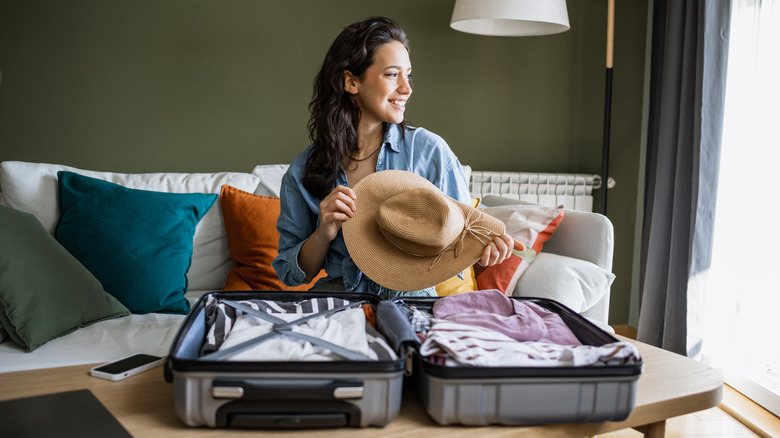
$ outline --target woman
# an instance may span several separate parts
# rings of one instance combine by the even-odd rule
[[[353,186],[364,177],[374,172],[389,169],[409,170],[425,177],[449,196],[464,203],[470,203],[470,195],[460,163],[442,138],[422,128],[411,128],[404,122],[404,109],[412,93],[409,48],[405,33],[394,21],[384,17],[372,17],[346,27],[333,42],[315,79],[313,96],[310,106],[309,136],[313,143],[294,159],[281,183],[281,213],[276,226],[280,233],[279,254],[272,264],[284,284],[297,285],[309,282],[324,268],[329,276],[314,287],[321,290],[373,291],[386,298],[402,295],[435,296],[433,288],[410,293],[400,293],[384,289],[362,274],[350,258],[340,231],[342,223],[352,217],[355,208]],[[483,267],[499,263],[511,255],[512,239],[505,234],[494,239],[486,248],[480,262]]]

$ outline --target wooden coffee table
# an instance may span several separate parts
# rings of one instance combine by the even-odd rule
[[[406,437],[411,436],[458,438],[509,436],[518,437],[589,436],[627,428],[634,428],[643,432],[648,437],[664,437],[666,419],[718,406],[721,399],[723,381],[719,372],[691,359],[618,336],[622,340],[634,342],[642,355],[645,368],[638,382],[638,391],[635,409],[626,421],[612,422],[521,427],[497,426],[481,427],[439,426],[428,417],[416,395],[405,391],[399,416],[384,428],[299,430],[293,431],[263,431],[263,436],[301,436],[310,437],[359,436],[363,437],[390,436]],[[256,430],[192,428],[183,424],[175,413],[173,385],[165,382],[160,367],[120,381],[113,382],[88,376],[91,365],[74,366],[0,374],[0,400],[4,400],[86,388],[91,390],[133,436],[165,438],[257,434]]]

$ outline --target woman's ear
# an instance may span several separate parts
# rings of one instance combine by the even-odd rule
[[[344,70],[344,88],[347,93],[354,95],[358,93],[357,81],[351,72]]]

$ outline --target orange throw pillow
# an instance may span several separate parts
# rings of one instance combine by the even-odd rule
[[[310,284],[293,287],[287,286],[280,280],[272,266],[272,261],[278,254],[279,233],[276,228],[277,219],[280,213],[280,199],[275,197],[266,197],[243,191],[228,185],[222,185],[219,199],[223,214],[228,242],[229,252],[236,265],[230,272],[223,290],[308,290],[316,281],[325,276],[324,271],[320,272]]]

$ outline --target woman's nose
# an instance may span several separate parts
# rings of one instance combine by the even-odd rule
[[[412,89],[411,78],[409,78],[405,76],[403,76],[400,82],[399,87],[399,92],[405,93],[406,94],[410,94],[412,93]]]

